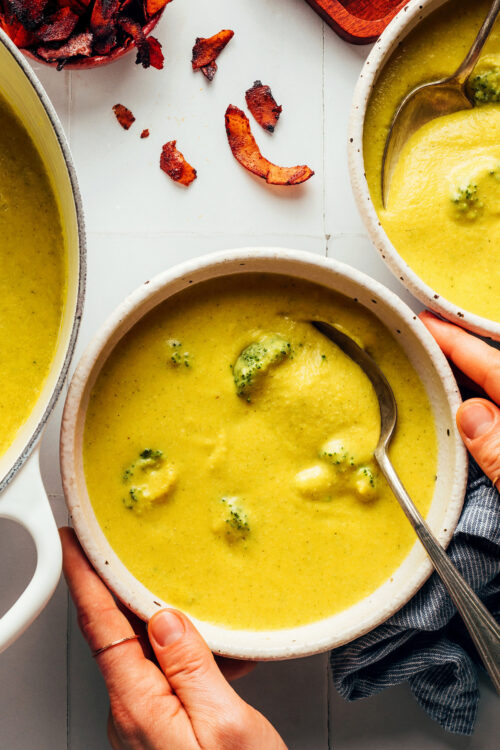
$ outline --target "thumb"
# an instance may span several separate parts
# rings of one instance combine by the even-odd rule
[[[461,435],[467,448],[488,477],[492,480],[496,487],[500,490],[500,409],[493,403],[484,399],[474,398],[463,403],[457,413],[457,424]]]
[[[165,609],[155,614],[149,622],[148,632],[157,660],[171,687],[183,705],[191,719],[202,718],[206,719],[215,714],[215,721],[221,711],[227,713],[242,701],[228,683],[220,671],[209,648],[187,617],[178,611]]]

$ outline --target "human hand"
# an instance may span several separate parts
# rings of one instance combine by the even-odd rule
[[[481,398],[473,398],[466,401],[459,408],[456,416],[458,429],[467,448],[480,466],[496,487],[500,491],[500,410],[497,405],[500,404],[500,351],[482,341],[459,327],[437,318],[428,311],[423,311],[419,317],[434,337],[445,355],[468,377],[481,387],[493,401]]]
[[[242,700],[225,679],[208,647],[187,617],[175,610],[162,610],[152,617],[148,625],[148,636],[159,666],[145,656],[149,645],[138,640],[126,641],[97,655],[96,660],[109,692],[110,704],[108,735],[113,750],[229,750],[286,750],[285,744],[269,722],[257,711]],[[111,594],[89,564],[72,530],[64,527],[60,532],[63,551],[63,569],[77,611],[79,626],[93,653],[107,644],[135,635],[131,623],[119,608]]]

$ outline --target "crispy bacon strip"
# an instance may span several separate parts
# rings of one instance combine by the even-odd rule
[[[251,88],[247,90],[245,95],[248,108],[260,126],[270,132],[274,132],[275,127],[282,111],[282,106],[277,104],[272,94],[270,87],[262,84],[261,80],[256,80]]]
[[[56,42],[66,40],[72,34],[79,18],[69,7],[63,7],[47,18],[46,22],[36,32],[39,39],[43,42]]]
[[[44,13],[48,0],[6,0],[6,8],[19,20],[26,30],[32,31],[44,21]]]
[[[192,51],[192,67],[194,71],[200,69],[210,82],[214,77],[217,70],[217,65],[215,61],[218,56],[234,35],[233,30],[222,30],[210,38],[197,38]]]
[[[144,11],[146,17],[151,17],[157,13],[163,10],[165,7],[172,0],[144,0]]]
[[[150,36],[146,39],[149,46],[150,65],[157,69],[163,69],[164,63],[164,56],[162,50],[162,46],[156,37]]]
[[[176,149],[176,139],[163,145],[160,160],[160,167],[171,179],[188,187],[197,177],[197,172],[185,159],[182,153]]]
[[[120,0],[95,0],[90,19],[90,30],[94,36],[94,48],[96,53],[100,55],[107,55],[116,44],[117,40],[116,34],[117,28],[116,22],[119,9]]]
[[[37,38],[33,32],[26,30],[20,21],[15,17],[13,15],[8,19],[0,13],[0,26],[18,48],[25,48],[36,44]]]
[[[88,57],[92,55],[92,47],[93,35],[89,32],[84,32],[70,37],[68,41],[57,49],[45,47],[37,47],[36,54],[43,59],[49,62],[53,62],[58,61],[63,63],[69,58],[77,56],[81,56]]]
[[[128,108],[123,105],[118,103],[113,106],[112,108],[119,123],[125,130],[128,130],[136,119],[132,112]]]
[[[207,65],[200,68],[200,69],[203,74],[209,81],[213,80],[218,69],[217,63],[214,61]]]
[[[302,183],[309,179],[314,173],[307,165],[286,168],[275,165],[262,156],[251,131],[249,121],[243,111],[230,104],[226,111],[225,118],[226,131],[230,147],[235,158],[249,171],[266,180],[267,183],[277,185],[294,185]]]
[[[93,0],[57,0],[57,3],[60,8],[68,7],[76,14],[80,16],[83,15]]]
[[[150,67],[151,63],[150,45],[147,40],[142,27],[140,23],[128,17],[123,17],[118,20],[118,23],[125,33],[132,37],[137,50],[136,64],[141,64],[145,68]]]

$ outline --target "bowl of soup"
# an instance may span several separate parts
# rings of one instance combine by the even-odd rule
[[[0,518],[7,518],[24,526],[32,536],[37,552],[37,564],[31,581],[12,606],[0,617],[0,652],[14,641],[42,610],[56,587],[61,572],[61,550],[56,526],[40,474],[37,446],[41,432],[62,389],[75,343],[83,306],[85,267],[85,244],[82,206],[72,159],[60,122],[44,90],[28,64],[5,34],[0,30],[0,415]]]
[[[387,28],[375,45],[362,70],[355,91],[350,122],[348,151],[351,180],[356,201],[369,235],[385,263],[412,294],[438,314],[479,334],[500,340],[500,267],[497,250],[500,238],[500,24],[496,24],[469,81],[469,94],[475,103],[473,108],[435,119],[415,132],[405,145],[394,171],[385,208],[381,196],[381,171],[383,151],[390,124],[400,101],[417,85],[451,75],[463,60],[491,4],[488,0],[411,0]]]
[[[361,369],[309,324],[311,319],[324,319],[350,334],[377,360],[394,388],[399,410],[398,431],[391,448],[391,457],[416,503],[443,544],[448,542],[461,512],[468,462],[454,423],[460,395],[446,360],[416,315],[390,291],[352,268],[314,255],[290,250],[253,248],[210,255],[171,269],[143,285],[119,306],[86,350],[72,380],[64,412],[61,437],[61,464],[64,490],[75,530],[94,567],[124,604],[146,621],[163,606],[178,607],[188,614],[216,653],[242,658],[272,659],[302,656],[338,646],[373,628],[405,603],[431,573],[430,562],[373,461],[381,421],[373,389]]]

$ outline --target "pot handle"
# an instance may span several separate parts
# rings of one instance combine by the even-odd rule
[[[53,594],[60,577],[62,562],[61,547],[57,528],[41,478],[39,462],[39,448],[37,447],[13,480],[0,495],[0,517],[12,520],[22,525],[31,535],[35,543],[37,555],[37,562],[33,577],[19,598],[0,619],[0,653],[16,640],[38,616]]]

